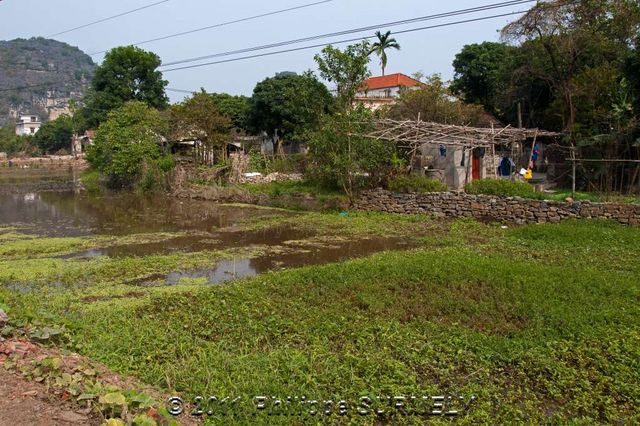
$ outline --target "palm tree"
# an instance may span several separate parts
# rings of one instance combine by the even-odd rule
[[[384,34],[377,30],[376,34],[378,41],[374,43],[371,47],[369,54],[376,53],[380,57],[380,61],[382,69],[382,75],[385,76],[385,69],[387,65],[387,57],[386,50],[391,48],[393,49],[400,50],[400,46],[395,38],[390,38],[391,32],[392,31],[388,31]]]

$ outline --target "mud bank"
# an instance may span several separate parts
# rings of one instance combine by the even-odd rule
[[[65,156],[47,156],[43,157],[8,158],[0,158],[0,167],[15,168],[30,168],[61,169],[66,169],[70,168],[82,170],[88,168],[88,163],[83,157]]]

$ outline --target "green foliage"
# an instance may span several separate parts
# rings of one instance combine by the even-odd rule
[[[163,183],[166,172],[170,167],[171,161],[163,158],[163,154],[160,146],[162,135],[167,133],[167,124],[158,111],[150,108],[144,103],[137,101],[133,101],[125,104],[120,108],[110,113],[107,121],[100,125],[96,133],[94,145],[90,146],[87,151],[87,159],[93,168],[98,171],[109,180],[110,186],[117,188],[138,186],[145,190],[150,190]]]
[[[249,97],[243,96],[236,96],[223,93],[213,93],[209,95],[214,99],[218,112],[230,120],[232,126],[238,129],[248,129],[248,118],[251,106]]]
[[[311,133],[317,128],[323,116],[331,111],[333,103],[333,98],[325,86],[310,71],[302,75],[283,73],[264,80],[256,85],[251,100],[251,106],[249,114],[249,122],[251,129],[255,132],[265,131],[270,135],[274,135],[277,131],[278,138],[284,138],[289,140],[306,141]]]
[[[100,187],[99,181],[100,179],[100,172],[97,170],[91,170],[84,172],[80,179],[81,179],[82,184],[87,191],[91,192],[95,192],[99,191]]]
[[[173,136],[177,140],[190,138],[201,141],[205,148],[209,150],[218,150],[219,154],[215,160],[220,161],[226,161],[226,152],[229,135],[229,129],[231,125],[231,120],[220,113],[219,103],[215,96],[210,95],[203,91],[195,94],[190,98],[181,103],[172,106],[170,112]],[[210,162],[215,159],[198,158],[203,162]]]
[[[422,249],[382,253],[367,258],[327,265],[277,271],[226,285],[206,287],[185,282],[169,288],[148,288],[146,296],[126,299],[114,297],[141,287],[116,287],[100,283],[46,297],[13,294],[6,296],[16,316],[28,309],[65,320],[76,339],[83,344],[83,353],[99,359],[111,368],[171,391],[178,388],[186,401],[197,395],[292,395],[303,389],[305,395],[333,395],[346,399],[369,395],[477,395],[477,400],[460,419],[469,424],[549,423],[551,415],[556,423],[638,423],[637,366],[640,335],[637,331],[640,312],[636,298],[639,288],[637,256],[639,229],[603,222],[578,221],[555,224],[502,228],[470,221],[434,222],[422,215],[358,214],[310,214],[287,221],[320,230],[337,223],[347,230],[389,229],[400,224],[410,233],[424,225],[430,231]],[[108,417],[113,409],[117,416],[121,407],[99,402],[101,396],[116,392],[125,396],[131,413],[141,399],[119,390],[87,387],[82,391]],[[225,424],[274,423],[275,416],[247,416],[239,409],[219,415]],[[96,303],[84,300],[88,293],[113,297]],[[355,424],[370,424],[370,419],[354,415],[349,420]],[[423,416],[410,419],[425,423]],[[137,276],[133,267],[128,278]],[[289,415],[281,423],[292,423]]]
[[[452,99],[450,91],[439,75],[435,74],[427,78],[425,85],[416,90],[408,90],[401,92],[399,100],[387,111],[390,117],[400,120],[417,120],[419,116],[421,121],[460,125],[476,125],[482,117],[483,110],[481,106],[467,104],[456,99]]]
[[[359,189],[376,185],[383,181],[392,168],[392,159],[395,153],[395,149],[393,145],[385,141],[371,139],[354,135],[366,133],[370,126],[371,112],[362,107],[325,117],[320,130],[314,135],[309,144],[310,163],[307,172],[309,178],[331,188],[340,188],[351,198]]]
[[[263,174],[277,173],[303,173],[306,168],[308,157],[306,154],[295,154],[283,156],[264,156],[257,152],[251,151],[249,154],[249,171],[254,172],[259,172]]]
[[[377,41],[372,44],[370,50],[369,54],[375,53],[380,58],[380,62],[382,70],[382,75],[385,76],[385,70],[387,65],[388,59],[386,51],[388,49],[393,49],[400,50],[400,46],[396,39],[391,37],[391,31],[387,31],[384,35],[379,31],[376,32]]]
[[[6,125],[8,126],[0,127],[0,152],[4,152],[10,155],[15,154],[24,150],[24,148],[28,145],[29,137],[21,137],[16,135],[15,130],[15,126],[11,125]]]
[[[631,95],[635,100],[635,105],[637,114],[640,115],[640,36],[639,36],[635,43],[635,49],[629,52],[625,62],[625,74],[627,79],[630,83],[631,89]]]
[[[503,179],[482,179],[480,180],[475,180],[465,185],[465,191],[470,194],[480,194],[509,197],[518,197],[534,199],[544,199],[544,193],[536,192],[530,184],[524,182],[520,182]]]
[[[327,190],[327,188],[321,187],[311,182],[305,181],[284,181],[280,182],[276,181],[274,182],[259,184],[244,184],[241,186],[249,191],[249,192],[259,194],[266,194],[273,197],[284,195],[309,194],[316,196],[333,195],[337,195],[336,191]]]
[[[162,79],[162,73],[156,69],[162,64],[160,58],[155,54],[133,46],[114,48],[107,53],[102,63],[96,70],[92,80],[90,90],[85,100],[85,107],[80,112],[83,128],[96,128],[106,120],[109,112],[118,108],[130,101],[140,101],[152,108],[163,109],[168,106],[168,99],[165,93],[165,88],[168,82]]]
[[[497,98],[505,85],[505,72],[510,71],[506,68],[510,62],[510,57],[514,48],[503,43],[489,42],[478,44],[465,45],[460,53],[456,55],[453,65],[455,72],[454,80],[451,86],[452,93],[461,96],[465,102],[483,105],[486,110],[492,113],[496,113],[500,111]]]
[[[55,120],[44,123],[39,130],[33,137],[34,142],[42,152],[52,154],[61,150],[70,151],[73,133],[73,119],[65,114]]]
[[[197,395],[294,395],[298,392],[325,398],[356,398],[364,395],[477,395],[477,400],[459,420],[464,424],[638,423],[638,360],[640,344],[638,295],[640,270],[637,260],[640,229],[599,221],[570,221],[557,225],[510,226],[506,229],[473,221],[435,221],[424,215],[369,214],[352,212],[348,215],[282,212],[279,217],[262,217],[259,229],[290,227],[327,238],[327,230],[335,230],[354,247],[371,244],[371,235],[424,236],[421,247],[328,265],[280,270],[221,286],[205,286],[188,279],[174,286],[143,287],[129,282],[151,273],[211,266],[214,259],[206,253],[181,254],[169,264],[157,256],[79,260],[25,259],[46,268],[30,271],[28,276],[12,277],[4,271],[25,269],[22,259],[2,260],[0,283],[41,280],[82,286],[56,290],[44,285],[27,293],[0,286],[0,303],[11,308],[11,317],[37,316],[62,321],[86,354],[123,374],[131,374],[171,395],[176,388],[186,401]],[[42,361],[40,378],[53,373],[48,382],[80,393],[77,397],[107,416],[123,414],[122,407],[103,399],[109,393],[123,394],[131,418],[145,412],[149,397],[95,384],[83,367],[79,390],[73,377],[63,376],[59,361]],[[244,410],[232,410],[208,421],[229,424],[291,424],[291,416],[244,417]],[[416,416],[407,423],[451,423],[450,419]],[[355,424],[370,424],[372,418],[354,415],[347,420]],[[32,236],[36,246],[49,238]],[[334,415],[328,422],[345,420]],[[188,263],[195,256],[201,264]]]
[[[443,192],[447,191],[447,186],[443,182],[423,176],[413,174],[411,175],[399,175],[388,180],[388,189],[397,192],[418,192],[422,193],[431,192]]]
[[[371,74],[368,67],[370,60],[371,45],[366,41],[360,42],[362,43],[350,45],[343,51],[330,45],[326,46],[320,54],[315,55],[314,59],[317,63],[322,78],[336,85],[338,101],[339,106],[343,109],[347,109],[351,107],[355,95],[361,87],[362,84]]]
[[[526,109],[536,108],[537,121],[530,124],[555,129],[573,131],[594,125],[582,122],[585,117],[593,117],[592,113],[610,100],[611,92],[602,88],[610,78],[612,70],[619,75],[624,60],[637,33],[640,22],[640,6],[635,2],[611,0],[602,1],[589,0],[567,4],[555,1],[537,4],[524,16],[505,27],[502,32],[503,40],[516,44],[516,59],[511,72],[504,77],[511,81],[519,93],[513,92],[516,96],[524,95]],[[535,94],[536,86],[548,86],[548,93]],[[553,121],[555,116],[559,116],[561,121]],[[537,99],[533,103],[528,99]],[[598,123],[606,128],[605,123]]]

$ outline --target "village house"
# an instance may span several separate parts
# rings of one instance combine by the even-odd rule
[[[38,116],[32,115],[21,115],[16,125],[16,135],[21,136],[29,135],[33,135],[38,132],[42,124]]]
[[[359,103],[372,110],[376,110],[385,105],[393,104],[404,90],[414,90],[420,87],[423,83],[404,74],[398,73],[384,76],[372,77],[364,81],[361,91],[355,94],[354,103]]]
[[[71,149],[72,155],[76,157],[84,154],[88,145],[93,145],[95,136],[95,132],[92,130],[87,130],[83,135],[77,134],[72,135],[72,140]]]

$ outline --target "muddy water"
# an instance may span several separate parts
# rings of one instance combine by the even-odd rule
[[[211,268],[207,268],[190,271],[173,272],[164,277],[165,284],[174,285],[184,278],[190,278],[194,279],[205,278],[208,284],[220,283],[235,278],[249,277],[264,272],[313,265],[317,265],[342,261],[353,258],[366,256],[380,251],[408,249],[414,247],[415,243],[399,238],[376,238],[343,243],[331,244],[331,248],[325,247],[315,248],[311,250],[303,249],[282,254],[269,254],[254,258],[241,258],[221,261]],[[139,284],[150,284],[151,281],[143,281]]]
[[[414,244],[411,240],[396,238],[374,238],[356,241],[333,241],[321,244],[304,244],[310,239],[323,236],[310,231],[290,227],[278,226],[258,231],[239,231],[238,224],[271,215],[296,214],[263,209],[226,206],[206,201],[183,200],[161,195],[147,197],[123,193],[95,196],[82,191],[68,189],[77,177],[69,171],[46,172],[40,171],[13,171],[0,169],[0,226],[12,226],[22,232],[51,237],[102,235],[120,236],[124,235],[180,232],[184,234],[160,241],[92,248],[84,252],[61,256],[68,259],[142,256],[180,252],[191,252],[260,246],[263,254],[255,258],[239,258],[213,263],[210,267],[187,271],[176,271],[166,275],[146,277],[132,284],[144,285],[161,283],[172,285],[184,278],[203,278],[210,283],[219,283],[233,278],[250,276],[266,271],[334,262],[367,255],[380,251],[411,248]]]

